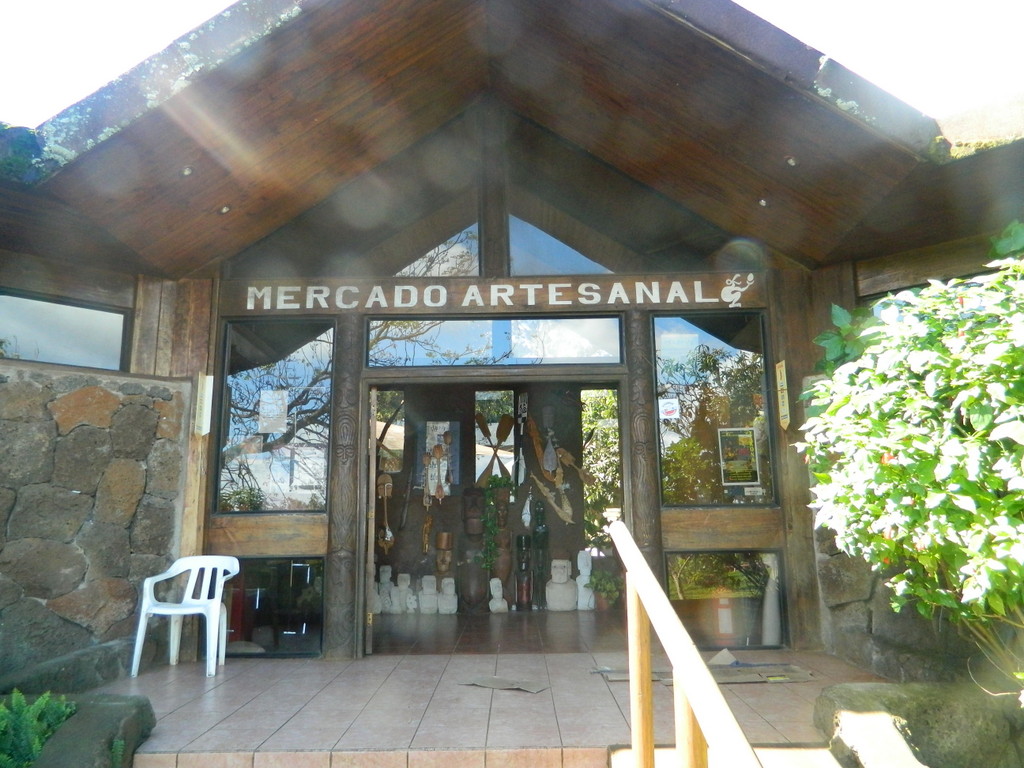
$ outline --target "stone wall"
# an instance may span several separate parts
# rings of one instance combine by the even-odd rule
[[[81,651],[129,637],[134,633],[138,586],[144,577],[161,571],[175,556],[181,517],[191,384],[183,380],[163,380],[0,359],[0,444],[5,448],[0,467],[0,679],[61,657],[81,656]]]
[[[823,528],[816,531],[818,555],[817,570],[823,608],[822,612],[823,636],[826,650],[887,679],[902,682],[947,682],[966,678],[969,658],[972,670],[977,674],[984,665],[976,647],[964,641],[950,624],[941,620],[927,620],[910,607],[896,614],[890,606],[890,592],[880,575],[873,572],[863,560],[845,555],[836,547],[833,534]]]

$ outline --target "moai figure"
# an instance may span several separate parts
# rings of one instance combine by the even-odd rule
[[[419,594],[419,613],[438,613],[438,599],[436,577],[432,575],[427,575],[422,577],[421,582],[421,588]]]
[[[547,607],[548,611],[570,611],[576,609],[577,599],[576,582],[570,577],[571,569],[571,561],[563,559],[556,559],[551,561],[551,578],[546,584],[545,590]]]
[[[587,550],[581,550],[577,556],[577,567],[579,574],[576,581],[577,591],[577,610],[583,611],[588,610],[593,610],[595,606],[595,602],[593,590],[589,586],[589,582],[592,569],[592,556]]]

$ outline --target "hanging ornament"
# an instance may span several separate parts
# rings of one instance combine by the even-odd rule
[[[545,471],[549,472],[553,472],[559,467],[559,463],[554,440],[554,431],[553,427],[554,419],[554,408],[551,406],[545,406],[542,410],[544,427],[546,431],[547,441],[542,460],[542,466]]]
[[[528,491],[522,508],[521,517],[523,523],[528,531],[531,527],[532,521],[531,504],[532,496],[532,491]]]
[[[444,448],[442,444],[438,442],[433,448],[431,459],[431,486],[434,497],[440,502],[446,495],[443,481],[447,467],[444,461]]]
[[[424,469],[423,482],[423,506],[429,508],[432,502],[432,490],[430,484],[432,454],[429,452],[424,452],[422,460]]]
[[[384,524],[378,531],[377,537],[378,543],[386,555],[394,544],[395,537],[389,525],[388,514],[388,499],[392,497],[393,481],[391,476],[387,474],[381,474],[377,479],[377,496],[382,500],[383,508],[383,518]]]
[[[520,393],[517,406],[517,420],[519,424],[519,452],[517,462],[517,470],[516,487],[522,486],[526,481],[526,465],[524,451],[526,422],[527,418],[528,402],[528,397],[527,393]]]
[[[544,498],[548,505],[553,508],[560,519],[569,524],[574,524],[572,507],[569,504],[564,492],[560,485],[556,485],[556,492],[553,492],[535,475],[531,474],[531,478],[535,486]],[[554,495],[557,491],[561,496],[561,501]]]

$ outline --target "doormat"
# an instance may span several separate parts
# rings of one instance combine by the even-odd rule
[[[601,668],[592,669],[593,673],[601,674],[608,682],[623,682],[629,680],[629,674],[628,670],[623,670],[607,668]],[[671,671],[652,671],[651,676],[652,681],[658,682],[666,679],[671,680]]]
[[[791,664],[747,664],[738,663],[728,666],[710,666],[709,668],[715,681],[722,684],[751,683],[787,683],[812,681],[814,677],[811,672]]]
[[[746,663],[738,661],[727,649],[723,649],[706,663],[716,682],[732,684],[741,683],[772,683],[807,682],[814,679],[812,673],[795,665],[780,663]]]
[[[464,685],[472,685],[499,690],[512,690],[516,689],[525,691],[531,693],[538,693],[547,689],[548,686],[535,681],[523,680],[517,680],[492,676],[475,678],[462,683]]]
[[[716,682],[729,684],[748,683],[780,683],[807,682],[815,679],[813,673],[795,665],[778,663],[746,663],[738,661],[727,651],[723,651],[707,662],[708,668]],[[629,671],[603,667],[592,670],[599,673],[609,682],[624,682],[629,680]],[[673,683],[672,672],[668,670],[652,670],[652,680],[670,687]]]

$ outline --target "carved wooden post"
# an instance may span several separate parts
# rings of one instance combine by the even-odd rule
[[[664,571],[660,518],[660,498],[654,388],[655,375],[653,338],[651,321],[649,313],[633,310],[626,313],[626,361],[629,372],[628,395],[625,402],[629,433],[625,436],[629,450],[628,467],[632,505],[632,535],[654,573],[661,577]]]
[[[333,457],[328,505],[328,550],[325,565],[323,655],[328,658],[353,657],[355,652],[355,642],[358,623],[356,613],[356,588],[358,533],[358,517],[361,506],[359,488],[359,467],[363,457],[359,442],[360,369],[364,354],[363,325],[359,316],[353,313],[339,316],[335,349],[334,401],[332,419],[332,443]]]

